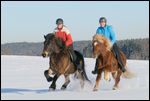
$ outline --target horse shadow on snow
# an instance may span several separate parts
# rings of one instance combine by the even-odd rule
[[[44,93],[52,92],[53,91],[48,91],[48,89],[39,89],[33,90],[35,89],[30,89],[16,88],[1,88],[1,94],[6,93],[12,93],[24,95],[22,94],[31,92],[39,94]],[[59,92],[63,90],[58,90],[60,89],[56,90],[55,91],[55,92],[59,91]]]

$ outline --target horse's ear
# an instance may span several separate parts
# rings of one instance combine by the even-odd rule
[[[45,40],[46,38],[46,36],[44,35]]]

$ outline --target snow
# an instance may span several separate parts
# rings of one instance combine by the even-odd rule
[[[92,84],[86,83],[84,89],[81,89],[80,86],[79,81],[73,78],[73,74],[71,77],[71,81],[67,89],[63,91],[59,90],[64,82],[64,77],[62,76],[58,79],[57,84],[57,89],[54,91],[48,91],[48,89],[50,85],[46,80],[44,76],[44,70],[48,69],[48,62],[49,62],[48,58],[45,59],[41,57],[35,56],[12,56],[2,55],[1,58],[1,99],[5,100],[12,99],[18,100],[24,99],[22,100],[29,99],[37,99],[37,100],[41,99],[52,100],[52,99],[65,100],[69,99],[70,100],[79,99],[83,100],[84,99],[88,100],[97,99],[102,100],[107,99],[114,100],[121,99],[126,100],[124,99],[138,100],[142,99],[147,100],[149,99],[149,61],[147,60],[129,60],[127,61],[128,65],[128,68],[135,73],[136,73],[136,77],[135,77],[131,79],[127,79],[121,78],[120,86],[120,90],[112,90],[114,83],[113,78],[110,82],[106,81],[102,78],[99,89],[97,92],[93,92],[93,89],[95,82],[96,75],[91,74],[91,72],[94,68],[95,60],[90,58],[85,58],[85,62],[87,74],[89,78],[92,82]]]

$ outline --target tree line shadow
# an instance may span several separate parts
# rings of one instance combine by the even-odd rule
[[[36,89],[38,90],[30,89],[16,88],[1,88],[1,94],[4,93],[12,93],[21,94],[29,92],[32,92],[40,94],[41,93],[45,93],[49,92],[48,89]]]

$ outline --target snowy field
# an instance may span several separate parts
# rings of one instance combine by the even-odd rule
[[[92,83],[91,85],[87,83],[86,83],[84,88],[83,90],[80,88],[79,81],[73,78],[73,74],[71,77],[71,81],[66,90],[63,91],[59,89],[61,88],[61,87],[64,82],[64,77],[62,76],[58,79],[57,84],[57,89],[54,91],[48,91],[48,89],[50,85],[46,80],[44,76],[44,70],[48,69],[48,62],[49,62],[48,58],[45,59],[41,57],[33,56],[1,56],[1,99],[5,100],[6,99],[38,99],[36,100],[43,99],[58,99],[63,100],[70,99],[88,99],[86,100],[95,99],[108,99],[112,100],[117,99],[131,99],[138,100],[142,99],[147,100],[149,99],[149,61],[137,60],[128,60],[128,66],[130,70],[134,71],[135,74],[136,72],[136,77],[135,77],[131,79],[127,79],[121,78],[120,87],[120,89],[115,91],[112,88],[114,84],[114,81],[112,80],[109,82],[102,79],[100,85],[99,91],[95,92],[92,91],[94,86],[95,82],[96,75],[92,75],[91,72],[94,69],[95,59],[85,58],[85,62],[87,74]]]

